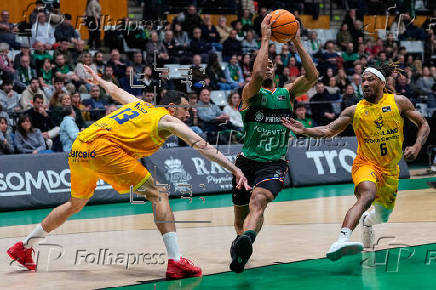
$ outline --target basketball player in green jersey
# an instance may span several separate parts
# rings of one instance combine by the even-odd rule
[[[267,15],[261,25],[262,34],[261,45],[254,62],[251,81],[243,88],[242,98],[239,108],[243,119],[245,135],[242,152],[238,154],[235,165],[242,170],[252,188],[251,191],[236,189],[236,179],[233,179],[233,198],[235,219],[234,224],[238,237],[233,241],[230,252],[232,259],[230,269],[237,273],[241,273],[252,253],[252,244],[263,223],[263,215],[268,203],[276,197],[283,186],[288,167],[285,157],[287,150],[290,131],[281,124],[281,117],[290,118],[293,111],[293,104],[295,97],[307,92],[318,79],[318,72],[309,55],[304,49],[300,39],[300,28],[292,40],[300,56],[306,74],[297,78],[294,83],[286,84],[284,88],[275,88],[273,79],[275,74],[273,62],[268,58],[268,46],[271,34],[271,15]]]

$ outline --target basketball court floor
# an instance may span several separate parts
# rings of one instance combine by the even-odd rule
[[[231,242],[235,237],[233,226],[233,211],[230,194],[207,196],[203,199],[172,199],[171,205],[175,213],[179,243],[183,255],[203,268],[204,277],[173,281],[165,281],[166,259],[165,249],[159,233],[156,229],[150,203],[138,204],[123,203],[88,206],[49,236],[35,250],[38,257],[38,273],[25,271],[10,260],[5,251],[18,240],[23,238],[51,209],[43,209],[0,213],[0,289],[96,289],[118,287],[137,289],[339,289],[423,289],[436,289],[436,190],[431,188],[427,182],[436,180],[435,175],[400,181],[400,188],[395,209],[389,223],[375,226],[376,236],[379,240],[373,250],[358,255],[346,257],[336,262],[327,261],[325,254],[332,242],[336,240],[342,220],[347,210],[354,203],[353,184],[347,184],[284,189],[276,200],[267,207],[265,224],[254,245],[254,252],[245,272],[238,275],[229,271],[230,256],[229,251]],[[360,227],[353,232],[352,240],[360,242]]]

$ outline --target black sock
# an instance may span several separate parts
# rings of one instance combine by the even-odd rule
[[[255,240],[257,234],[256,231],[252,230],[248,230],[244,232],[243,235],[248,236],[250,239],[253,244]]]

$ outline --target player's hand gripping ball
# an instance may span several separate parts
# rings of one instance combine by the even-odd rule
[[[282,9],[277,9],[271,13],[271,38],[272,41],[282,43],[286,43],[293,39],[298,29],[298,22],[293,14],[286,10]]]

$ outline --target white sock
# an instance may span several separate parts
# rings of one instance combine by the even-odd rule
[[[344,227],[345,228],[341,228],[340,235],[339,233],[338,241],[342,242],[346,242],[350,239],[352,232],[352,230],[348,228]]]
[[[42,228],[41,224],[38,224],[34,229],[23,241],[23,243],[25,248],[30,248],[35,244],[36,244],[44,238],[44,237],[49,234]]]
[[[179,249],[176,232],[169,232],[162,235],[165,246],[167,250],[168,258],[168,259],[172,259],[176,261],[180,261],[181,255],[179,251]]]

